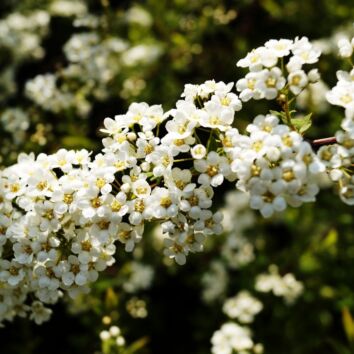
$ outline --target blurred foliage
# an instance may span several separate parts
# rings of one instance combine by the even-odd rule
[[[190,257],[186,266],[181,267],[168,264],[159,256],[149,231],[133,255],[120,251],[117,255],[117,263],[101,277],[90,294],[74,301],[67,299],[55,307],[52,320],[41,326],[19,319],[0,330],[1,354],[74,353],[111,353],[110,348],[100,348],[99,333],[111,324],[119,324],[128,344],[124,353],[203,354],[210,352],[210,337],[226,319],[220,310],[225,296],[232,296],[241,289],[253,289],[255,277],[266,270],[270,264],[277,264],[282,274],[292,272],[303,282],[305,289],[303,296],[292,306],[287,306],[280,300],[269,294],[259,296],[265,306],[252,325],[253,336],[265,346],[265,353],[274,354],[345,354],[354,353],[354,267],[353,212],[330,192],[325,191],[320,196],[316,204],[290,210],[269,222],[258,218],[247,235],[256,248],[256,260],[243,268],[236,270],[228,269],[229,282],[225,295],[210,305],[201,301],[202,276],[216,259],[222,261],[220,250],[223,239],[214,239],[204,253]],[[161,47],[162,53],[158,59],[146,65],[138,65],[124,69],[109,82],[109,95],[100,100],[89,94],[87,98],[93,108],[83,116],[70,109],[56,113],[47,111],[25,96],[25,83],[37,75],[56,72],[68,64],[62,48],[72,35],[82,30],[73,26],[71,17],[51,15],[48,34],[43,37],[44,57],[35,60],[28,59],[15,62],[7,48],[0,48],[0,71],[4,72],[11,67],[14,71],[15,91],[0,93],[0,114],[9,108],[21,108],[28,114],[30,125],[23,140],[15,144],[10,133],[0,125],[2,164],[11,164],[19,151],[51,152],[61,147],[70,149],[85,148],[95,151],[100,145],[99,129],[105,117],[123,113],[132,101],[145,101],[151,104],[160,102],[167,110],[178,99],[185,83],[199,83],[209,79],[235,81],[242,73],[235,65],[236,60],[244,56],[246,52],[271,38],[307,36],[312,40],[329,37],[339,28],[348,24],[354,17],[353,0],[233,0],[148,0],[139,2],[119,0],[86,0],[89,12],[104,18],[103,24],[98,30],[102,38],[119,37],[134,45],[153,42]],[[133,294],[124,289],[133,259],[154,268],[155,277],[150,288],[140,290]],[[1,0],[0,8],[3,18],[14,12],[25,14],[35,10],[49,10],[50,0]],[[339,109],[330,112],[316,113],[309,135],[314,137],[326,136],[336,129],[341,118]],[[149,28],[125,21],[125,14],[134,5],[139,5],[151,15],[152,23]],[[258,113],[268,111],[264,102],[247,103],[239,116],[238,123],[241,129]],[[340,65],[335,56],[327,56],[320,65],[325,80],[330,86],[335,82],[334,69]],[[131,301],[134,296],[143,301],[148,316],[137,317]],[[124,81],[133,77],[133,87],[143,85],[132,95],[121,94]]]

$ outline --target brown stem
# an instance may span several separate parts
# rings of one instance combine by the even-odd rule
[[[292,125],[291,116],[289,110],[289,106],[288,97],[286,94],[286,99],[282,107],[286,115],[287,123],[290,128],[295,131],[297,131],[296,130],[293,124]]]
[[[312,141],[311,144],[315,146],[326,145],[330,144],[334,144],[338,142],[337,141],[335,137],[329,137],[327,138],[317,139]]]

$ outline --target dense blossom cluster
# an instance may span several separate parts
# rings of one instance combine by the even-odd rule
[[[287,126],[279,123],[279,119],[272,115],[264,116],[260,115],[246,128],[250,135],[235,139],[237,147],[230,152],[234,159],[230,167],[238,176],[237,187],[241,190],[250,192],[250,208],[258,209],[264,217],[269,217],[276,211],[283,211],[288,204],[292,206],[298,206],[305,202],[313,202],[319,190],[316,180],[317,175],[325,170],[324,166],[313,151],[309,143],[304,141],[300,134],[292,130]]]
[[[250,75],[259,75],[255,80],[247,77],[236,83],[243,101],[252,98],[278,99],[284,112],[257,116],[242,135],[234,126],[234,121],[242,107],[241,100],[232,91],[234,84],[210,80],[200,85],[187,84],[174,109],[165,112],[159,104],[150,106],[146,103],[132,103],[126,113],[104,120],[103,150],[93,157],[88,150],[70,151],[63,149],[52,155],[20,155],[17,164],[3,170],[0,175],[0,295],[3,300],[0,309],[0,321],[29,313],[39,323],[47,319],[51,311],[42,304],[54,304],[65,292],[73,297],[89,290],[89,285],[97,279],[99,273],[115,262],[116,245],[121,242],[127,252],[131,252],[142,238],[147,221],[159,223],[163,235],[164,255],[182,265],[188,254],[202,251],[205,238],[222,233],[222,212],[213,210],[214,190],[226,181],[235,182],[237,189],[248,194],[250,206],[267,218],[291,205],[297,207],[304,203],[314,201],[319,190],[318,179],[327,169],[333,179],[340,181],[342,199],[350,205],[353,200],[353,178],[350,169],[353,163],[353,110],[348,100],[345,105],[347,113],[342,125],[344,132],[337,133],[337,145],[321,148],[316,155],[310,143],[304,140],[301,129],[295,126],[289,110],[289,95],[297,96],[308,84],[318,79],[317,70],[305,74],[301,65],[317,63],[319,52],[305,37],[294,41],[288,40],[270,41],[240,61],[239,65],[250,68]],[[92,35],[78,35],[67,44],[68,55],[74,63],[86,62],[88,72],[94,64],[91,44],[98,45],[99,40]],[[254,258],[253,249],[244,242],[234,242],[233,248],[248,256],[244,259],[223,251],[225,257],[235,268],[249,263]],[[45,90],[56,85],[52,76],[35,78],[42,83],[41,98],[52,100]],[[340,96],[343,103],[342,85],[346,91],[349,84],[340,82],[328,95],[329,102],[337,104],[333,97]],[[278,60],[293,53],[286,65],[289,75],[284,77],[284,63],[278,68]],[[108,40],[113,51],[121,51],[125,45],[121,42]],[[249,340],[244,350],[252,350],[253,342]],[[90,44],[86,50],[81,50],[82,43]],[[247,80],[246,87],[240,89],[242,80]],[[350,76],[341,74],[347,82]]]
[[[30,120],[28,115],[25,111],[20,108],[8,108],[0,114],[0,124],[7,133],[11,134],[13,142],[17,145],[22,142],[25,138],[25,133],[30,125]]]
[[[254,316],[262,310],[263,306],[261,302],[257,299],[252,296],[248,291],[242,291],[235,296],[226,300],[223,306],[223,310],[226,315],[230,318],[235,319],[242,323],[250,323],[254,321]]]
[[[50,16],[46,11],[38,10],[25,15],[18,13],[13,13],[0,20],[0,50],[10,56],[12,60],[12,65],[8,66],[3,66],[0,70],[0,85],[2,94],[0,98],[0,103],[16,91],[16,71],[18,66],[26,60],[32,60],[44,57],[44,50],[41,44],[43,38],[47,35],[49,28]]]
[[[282,40],[269,40],[261,47],[255,49],[244,58],[238,61],[237,65],[241,67],[247,68],[251,71],[244,78],[239,80],[236,85],[238,91],[240,91],[240,97],[242,101],[247,101],[252,98],[257,100],[262,99],[272,100],[278,98],[279,93],[292,93],[294,96],[300,94],[310,83],[318,81],[319,77],[317,69],[313,69],[306,72],[302,66],[316,63],[321,53],[319,49],[312,44],[305,36],[294,40],[280,39]]]
[[[345,108],[345,116],[341,124],[342,129],[336,132],[335,136],[336,140],[336,144],[322,146],[317,153],[319,157],[325,165],[330,177],[338,186],[339,194],[343,202],[350,205],[354,205],[354,172],[353,168],[354,164],[354,67],[353,64],[350,72],[342,71],[337,72],[338,83],[327,93],[327,98],[330,103]],[[353,55],[354,36],[351,41],[344,39],[338,43],[341,56],[349,58]]]
[[[157,59],[161,54],[161,48],[157,43],[141,44],[135,45],[117,36],[107,36],[103,30],[104,24],[104,18],[87,14],[87,8],[84,12],[77,11],[73,25],[82,32],[74,34],[65,44],[63,49],[68,65],[55,72],[38,75],[27,82],[25,88],[27,97],[45,110],[57,113],[70,110],[84,117],[89,113],[92,107],[92,98],[99,100],[106,99],[113,94],[115,82],[124,70],[134,67],[149,64]],[[149,19],[151,14],[140,8],[132,7],[127,15],[129,21],[129,14],[134,10],[142,12]],[[129,81],[122,82],[121,95],[127,94]],[[51,8],[55,14],[63,15],[57,5]],[[134,96],[134,90],[130,89],[130,94]]]
[[[248,327],[240,326],[238,323],[229,322],[222,325],[222,326],[219,330],[215,332],[211,340],[212,342],[212,348],[211,352],[214,354],[230,354],[234,353],[247,354],[263,354],[263,346],[260,344],[255,344],[251,337],[251,332]]]
[[[260,292],[268,293],[272,292],[275,296],[282,297],[287,304],[291,304],[295,302],[300,295],[302,295],[304,288],[302,283],[296,279],[292,273],[288,273],[283,276],[279,274],[278,266],[274,265],[270,265],[268,273],[259,274],[256,279],[255,289]]]
[[[256,344],[252,338],[252,333],[249,327],[244,324],[250,325],[254,320],[255,315],[261,311],[263,307],[262,303],[247,291],[241,291],[234,297],[226,300],[223,306],[223,312],[231,319],[235,321],[224,323],[219,330],[214,333],[211,339],[212,346],[211,351],[214,354],[230,354],[234,353],[245,354],[262,354],[264,349],[261,343]]]
[[[0,103],[3,103],[14,95],[18,89],[16,81],[17,81],[18,70],[24,62],[42,59],[45,53],[42,42],[49,32],[50,18],[49,13],[43,10],[38,10],[23,14],[15,12],[0,20],[0,50],[2,58],[12,58],[2,63],[0,70]],[[31,123],[28,112],[19,107],[9,107],[0,109],[0,134],[5,132],[0,151],[0,164],[2,164],[3,156],[11,156],[11,160],[15,160],[18,151],[26,139],[26,135]],[[12,148],[16,144],[16,149]]]
[[[0,46],[12,51],[15,60],[18,61],[28,57],[39,58],[44,55],[44,51],[41,45],[42,38],[47,34],[50,18],[49,14],[45,11],[38,10],[33,12],[26,16],[18,13],[13,13],[0,21]]]
[[[11,108],[0,108],[0,134],[4,135],[3,143],[0,149],[0,164],[8,165],[17,159],[19,151],[45,145],[51,142],[52,136],[46,133],[59,129],[74,117],[87,118],[95,102],[106,100],[113,96],[130,100],[140,94],[146,85],[146,79],[152,66],[164,51],[162,45],[150,29],[153,23],[151,14],[142,6],[133,5],[124,12],[115,14],[128,30],[107,30],[107,13],[93,14],[85,1],[49,0],[42,3],[42,10],[23,9],[23,12],[14,12],[0,20],[0,51],[3,58],[12,58],[0,67],[0,87],[1,93],[0,102]],[[23,66],[45,58],[46,62],[50,62],[51,50],[46,51],[57,22],[71,25],[73,32],[63,45],[63,62],[55,65],[43,65],[44,72],[35,71],[35,76],[25,75],[25,83],[21,84]],[[52,124],[47,120],[48,111],[55,114],[61,114],[59,125]],[[125,33],[132,29],[141,35],[138,40],[132,39]]]

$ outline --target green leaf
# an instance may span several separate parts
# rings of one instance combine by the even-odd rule
[[[105,298],[105,302],[106,308],[110,309],[115,308],[118,306],[119,298],[118,300],[118,296],[111,287],[107,289]]]
[[[304,133],[311,127],[312,123],[312,118],[311,120],[312,113],[309,113],[309,114],[303,117],[299,118],[292,118],[291,121],[292,124],[299,133],[302,134]]]
[[[336,229],[331,229],[325,237],[321,242],[319,246],[319,250],[327,252],[333,255],[334,255],[338,252],[337,251],[338,233]]]
[[[344,307],[342,310],[342,321],[345,332],[348,339],[349,343],[354,343],[354,322],[352,317],[348,309],[349,308]]]
[[[303,253],[300,258],[299,263],[301,270],[306,273],[311,273],[316,271],[320,269],[321,267],[321,265],[319,261],[316,256],[312,253],[308,251],[308,252]]]
[[[281,116],[282,112],[275,111],[273,110],[268,111],[273,115],[277,116]]]

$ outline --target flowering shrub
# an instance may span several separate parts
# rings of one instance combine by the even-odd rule
[[[212,210],[214,190],[226,181],[237,181],[236,187],[250,196],[250,208],[259,210],[265,218],[283,210],[289,205],[295,207],[314,201],[319,189],[321,176],[326,172],[337,185],[341,199],[351,206],[354,202],[354,178],[352,172],[354,145],[354,108],[353,83],[348,72],[338,71],[338,83],[327,95],[328,101],[346,108],[345,117],[335,138],[307,142],[303,135],[311,124],[311,114],[298,118],[292,105],[300,93],[320,78],[316,68],[306,72],[303,67],[317,62],[321,52],[304,37],[294,40],[270,40],[238,62],[238,66],[249,67],[250,73],[236,83],[240,98],[232,91],[233,83],[209,81],[201,85],[187,85],[174,109],[164,112],[161,106],[142,103],[132,103],[126,114],[105,119],[103,132],[108,135],[103,141],[103,151],[92,158],[88,150],[72,151],[61,149],[56,154],[20,155],[18,163],[1,171],[1,263],[0,278],[3,285],[0,290],[5,303],[1,311],[2,319],[12,320],[14,316],[28,313],[38,324],[48,319],[51,311],[43,304],[53,304],[66,292],[72,297],[89,290],[89,284],[96,281],[99,273],[113,264],[117,241],[123,244],[126,251],[131,252],[143,236],[146,222],[159,222],[164,236],[164,254],[183,266],[188,254],[202,251],[205,238],[222,233],[222,212]],[[251,99],[276,99],[282,110],[258,116],[246,128],[246,134],[242,134],[232,125],[242,107],[242,102]],[[353,53],[347,47],[349,42],[340,41],[340,54],[346,58]],[[275,286],[259,286],[260,291],[273,290],[275,294],[281,294]],[[312,147],[322,145],[317,153]],[[34,300],[28,303],[29,293]]]
[[[6,353],[54,351],[112,354],[153,353],[233,354],[237,353],[308,354],[315,352],[349,354],[353,349],[353,240],[352,236],[353,174],[353,25],[339,25],[352,20],[353,12],[350,0],[324,2],[320,8],[315,2],[238,0],[237,4],[222,0],[183,0],[134,2],[109,0],[2,0],[0,11],[0,92],[0,319],[2,347]],[[211,77],[224,81],[206,80]]]

